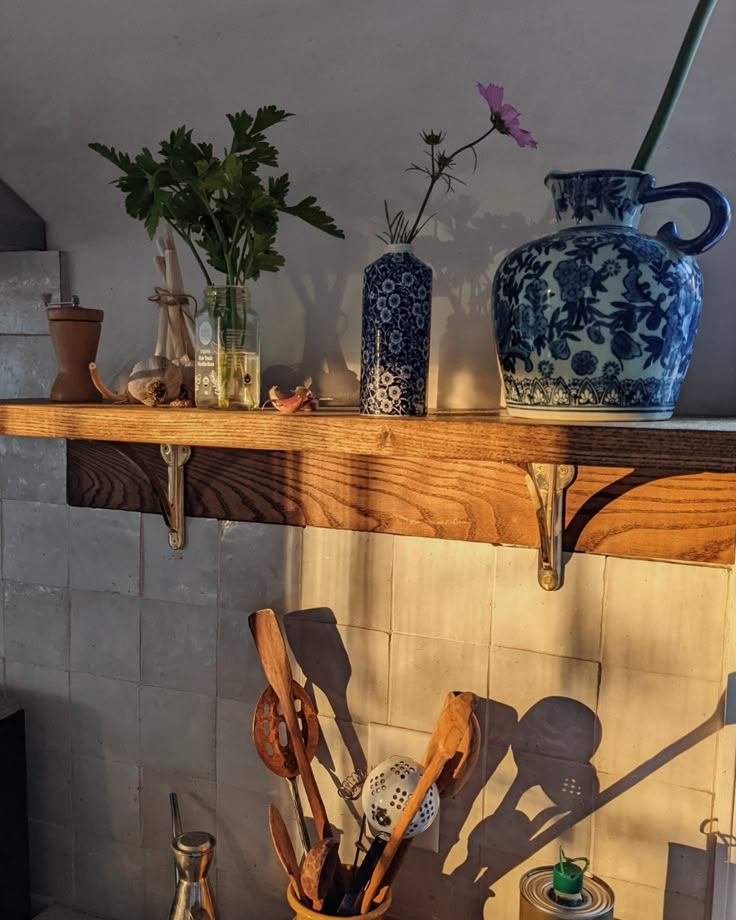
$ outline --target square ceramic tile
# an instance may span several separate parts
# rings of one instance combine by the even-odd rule
[[[181,772],[187,775],[212,780],[215,776],[215,698],[203,694],[143,686],[141,690],[141,742],[143,766],[165,771]]]
[[[270,872],[264,877],[261,873],[263,858],[252,866],[248,864],[237,869],[221,868],[216,869],[217,887],[217,903],[220,920],[241,920],[248,917],[256,917],[260,920],[291,920],[293,914],[286,901],[286,889],[283,884],[279,885],[276,878]]]
[[[467,642],[487,645],[490,639],[495,548],[487,544],[414,537],[397,536],[394,542],[394,608],[393,627],[396,632],[442,639],[461,639]]]
[[[228,608],[249,612],[266,607],[272,608],[279,614],[296,608],[299,603],[299,582],[301,559],[301,528],[267,524],[226,522],[221,522],[220,555],[220,576],[218,594],[220,604]]]
[[[72,588],[135,595],[139,593],[140,575],[140,514],[131,512],[71,507],[70,512],[70,584]]]
[[[215,606],[186,606],[181,603],[169,603],[153,600],[143,600],[141,614],[141,679],[144,684],[216,695],[217,610]]]
[[[227,609],[220,606],[219,615],[217,665],[217,691],[219,697],[255,703],[268,683],[263,671],[248,624],[249,611],[242,609]]]
[[[31,819],[59,825],[72,826],[72,762],[70,750],[43,750],[27,747],[26,756],[26,763],[28,814]]]
[[[590,854],[591,850],[593,822],[590,817],[593,810],[597,785],[595,769],[590,765],[545,756],[512,746],[506,750],[492,750],[489,755],[492,762],[498,762],[484,789],[483,818],[480,828],[484,850],[491,866],[494,860],[501,866],[510,853],[524,861],[536,853],[539,865],[550,864],[557,856],[561,844],[567,852]]]
[[[69,562],[68,525],[69,509],[65,506],[34,502],[3,500],[3,550],[2,561],[4,578],[27,583],[61,587],[67,587]]]
[[[35,501],[62,504],[66,503],[66,441],[62,439],[53,439],[0,437],[0,493],[4,498],[29,501]]]
[[[70,713],[69,673],[63,670],[46,668],[20,662],[6,661],[5,678],[7,692],[21,703],[25,712],[26,741],[29,746],[41,750],[69,751],[71,742]]]
[[[140,680],[140,598],[111,593],[79,591],[71,591],[71,669],[106,677],[135,681]]]
[[[477,918],[481,916],[482,904],[482,884],[474,884],[480,870],[480,850],[471,845],[461,862],[451,867],[447,866],[444,852],[436,853],[411,846],[408,850],[405,860],[392,886],[392,898],[391,916],[432,920],[443,920],[447,918]]]
[[[703,897],[706,881],[704,853],[705,838],[700,829],[701,823],[711,817],[712,794],[658,782],[655,776],[642,772],[621,776],[598,773],[601,791],[597,799],[599,808],[595,816],[594,840],[595,872],[605,877],[611,875],[628,881],[661,889],[668,888],[691,897]]]
[[[593,760],[597,768],[607,773],[626,774],[681,739],[714,714],[719,703],[720,689],[718,683],[616,668],[603,667],[598,715],[601,721],[601,744]],[[716,733],[713,729],[697,744],[688,746],[682,753],[673,752],[656,774],[658,780],[709,792],[713,791],[716,750]]]
[[[57,368],[50,337],[45,335],[0,335],[0,365],[3,371],[0,381],[0,399],[28,398],[39,399],[48,397],[57,372]]]
[[[168,917],[174,896],[175,886],[173,875],[174,871],[173,855],[167,846],[151,849],[144,849],[143,854],[144,892],[144,908],[141,920],[161,920]],[[219,901],[216,902],[219,911]],[[169,839],[171,829],[169,826]]]
[[[636,560],[608,559],[604,611],[604,664],[707,680],[720,680],[723,651],[725,620],[728,592],[728,571],[721,568]]]
[[[13,335],[26,334],[48,336],[49,326],[45,306],[41,300],[41,294],[45,292],[51,293],[54,303],[60,300],[60,253],[55,251],[23,252],[0,252],[0,333]]]
[[[605,878],[615,893],[616,907],[616,916],[631,920],[651,920],[651,918],[666,918],[666,920],[711,920],[705,913],[705,906],[702,900],[692,898],[676,893],[633,883],[614,877]]]
[[[592,662],[512,649],[492,647],[490,658],[490,697],[492,701],[492,715],[499,713],[499,723],[488,726],[495,744],[512,744],[515,749],[587,764],[596,748],[599,732],[596,714],[600,665]],[[509,718],[509,710],[516,718]]]
[[[31,875],[31,888],[34,893],[55,900],[71,903],[73,899],[73,837],[68,828],[31,820],[29,824],[29,851]]]
[[[74,876],[76,893],[75,904],[84,911],[100,915],[111,920],[128,920],[141,915],[143,907],[143,851],[138,847],[86,834],[79,834],[75,839]]]
[[[304,610],[326,609],[333,614],[337,624],[385,630],[390,630],[391,610],[391,582],[393,563],[393,535],[347,531],[324,528],[307,527],[304,531],[303,540],[300,607]]]
[[[67,589],[5,581],[4,589],[5,654],[9,660],[25,661],[48,667],[69,668],[69,598]]]
[[[217,748],[216,752],[217,782],[261,793],[265,796],[282,795],[288,790],[286,780],[273,774],[261,761],[256,750],[253,739],[254,704],[224,699],[217,699]]]
[[[140,718],[139,689],[137,684],[131,682],[72,672],[70,676],[71,690],[71,711],[74,755],[100,757],[125,763],[138,764],[140,756],[140,737],[139,724]]]
[[[268,800],[260,794],[218,783],[217,790],[217,836],[218,843],[217,864],[219,868],[238,870],[245,878],[255,870],[262,876],[262,886],[266,883],[274,893],[281,893],[286,887],[283,882],[285,876],[274,851],[268,827]],[[286,810],[286,802],[277,803],[288,829],[292,826],[290,813]],[[294,833],[291,840],[297,841]]]
[[[359,628],[336,626],[304,619],[301,614],[289,614],[284,619],[285,632],[308,691],[312,693],[319,712],[348,721],[369,722],[386,722],[388,687],[389,638],[386,633]]]
[[[219,537],[219,523],[213,519],[187,518],[185,522],[186,534],[186,547],[180,551],[173,551],[168,544],[168,527],[160,515],[143,514],[142,518],[143,564],[143,597],[148,598],[183,603],[189,605],[210,605],[216,602],[217,596]]]
[[[564,586],[560,591],[548,592],[540,589],[537,578],[538,556],[537,549],[498,547],[493,602],[493,644],[573,658],[600,660],[604,557],[579,553],[566,556]]]
[[[201,830],[214,833],[216,824],[216,788],[214,782],[195,778],[179,773],[165,772],[145,767],[141,772],[141,793],[142,841],[146,848],[167,853],[173,836],[169,795],[176,792],[184,830]]]
[[[87,757],[75,757],[73,782],[74,822],[75,829],[82,835],[90,834],[132,845],[140,845],[139,768],[134,765]]]
[[[432,731],[447,694],[452,691],[472,691],[482,698],[487,697],[488,681],[488,647],[456,641],[393,634],[391,638],[390,671],[389,723],[419,731]],[[383,721],[378,718],[369,721]]]

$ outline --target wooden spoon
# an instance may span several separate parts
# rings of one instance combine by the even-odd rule
[[[305,899],[305,894],[301,884],[299,866],[288,831],[282,816],[274,804],[270,802],[268,816],[271,836],[277,856],[289,879],[295,895],[302,903]]]
[[[436,752],[426,767],[418,784],[408,801],[397,822],[372,874],[361,903],[361,914],[367,913],[380,886],[386,872],[398,850],[402,839],[432,785],[439,777],[444,766],[456,753],[467,731],[471,716],[479,699],[473,694],[466,691],[447,699],[431,741],[436,744]]]
[[[338,841],[333,837],[327,837],[322,839],[312,847],[305,857],[301,872],[301,882],[304,893],[311,899],[314,910],[321,911],[326,899],[333,889],[335,878],[339,865],[339,856]]]
[[[481,731],[479,722],[476,715],[472,713],[465,733],[456,753],[444,766],[437,780],[437,786],[441,799],[451,798],[458,794],[467,782],[476,766],[478,761],[481,747]],[[422,762],[425,767],[431,760],[431,756],[425,755]]]
[[[309,763],[298,721],[291,692],[293,680],[285,644],[273,610],[261,609],[249,615],[249,624],[264,671],[279,700],[301,778],[312,812],[319,838],[333,837],[326,810]]]
[[[482,739],[480,725],[476,715],[472,713],[467,729],[455,755],[444,766],[436,782],[441,800],[453,797],[458,794],[470,778],[479,758]],[[401,841],[399,848],[384,877],[381,889],[373,900],[378,904],[383,902],[414,838],[406,838]],[[421,763],[425,768],[429,765],[436,748],[435,739],[440,724],[439,720]],[[446,699],[442,712],[446,707],[456,693],[449,693]]]
[[[306,855],[311,846],[298,790],[297,778],[299,771],[290,737],[287,731],[285,741],[281,729],[285,721],[275,690],[269,684],[259,698],[254,713],[252,732],[255,748],[264,765],[276,775],[285,778],[288,782],[301,842]],[[313,703],[307,692],[297,682],[292,681],[291,695],[297,710],[297,718],[307,757],[310,762],[315,755],[319,740],[319,724]]]

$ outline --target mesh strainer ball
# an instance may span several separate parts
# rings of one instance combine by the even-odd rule
[[[408,757],[392,756],[373,769],[367,777],[362,792],[362,803],[367,820],[374,833],[389,836],[397,823],[411,795],[417,786],[423,772],[422,765]],[[423,832],[432,824],[439,811],[439,796],[437,785],[433,783],[404,836],[408,838]]]

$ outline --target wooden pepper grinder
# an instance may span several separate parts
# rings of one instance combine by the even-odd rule
[[[58,372],[51,389],[50,399],[55,401],[72,402],[100,402],[103,398],[91,381],[88,364],[95,362],[104,314],[102,310],[80,307],[78,296],[73,296],[70,301],[51,304],[51,294],[43,293],[40,298],[47,308],[50,332],[58,367]]]

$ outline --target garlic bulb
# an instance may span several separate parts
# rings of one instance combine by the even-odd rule
[[[149,406],[155,406],[171,402],[179,397],[183,378],[182,369],[167,358],[162,356],[152,356],[137,363],[133,368],[130,374],[128,384],[128,391],[131,397],[135,400]]]

